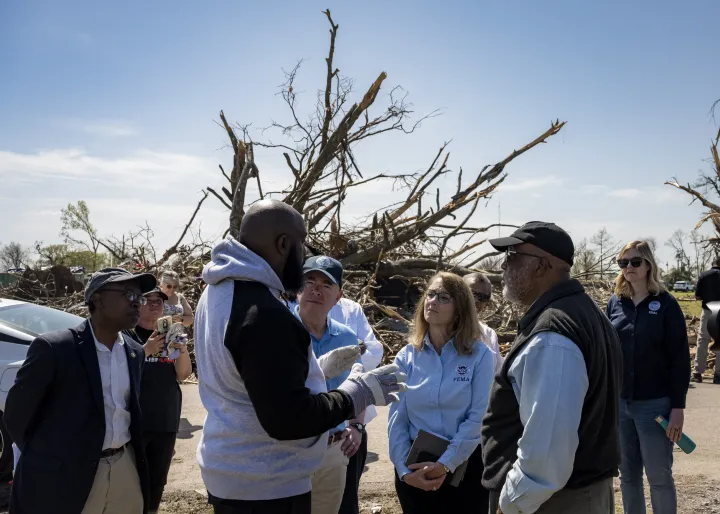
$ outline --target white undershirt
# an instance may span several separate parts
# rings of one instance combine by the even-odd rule
[[[130,391],[130,381],[128,364],[122,335],[118,334],[117,339],[111,350],[97,340],[91,326],[91,330],[95,343],[100,371],[104,404],[104,411],[106,428],[104,441],[102,449],[120,448],[131,440],[129,428],[131,421],[131,415],[129,411]]]

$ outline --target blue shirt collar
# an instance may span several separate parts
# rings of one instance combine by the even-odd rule
[[[427,332],[423,340],[423,346],[434,352],[435,352],[435,349],[430,340],[429,336],[429,332]],[[449,346],[454,350],[455,350],[454,343],[454,338],[452,338],[443,346],[442,351],[445,351],[445,348]]]
[[[333,337],[339,335],[341,331],[340,330],[338,322],[337,322],[331,318],[328,312],[327,319],[327,324],[326,333]],[[299,314],[299,302],[293,307],[293,312],[298,319],[303,322]]]

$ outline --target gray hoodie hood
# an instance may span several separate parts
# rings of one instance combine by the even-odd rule
[[[203,267],[202,278],[208,285],[216,285],[225,280],[242,280],[259,282],[268,287],[275,296],[279,296],[284,291],[284,287],[280,279],[267,262],[261,257],[230,236],[228,236],[213,248],[210,262]]]

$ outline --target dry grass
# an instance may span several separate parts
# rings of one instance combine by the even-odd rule
[[[679,292],[671,292],[679,302],[681,308],[687,317],[692,316],[699,318],[702,310],[701,303],[700,301],[695,299],[694,292]]]

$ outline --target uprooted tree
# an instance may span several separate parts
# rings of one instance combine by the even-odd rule
[[[101,248],[117,262],[130,263],[137,269],[156,270],[161,267],[171,267],[187,278],[197,278],[207,257],[208,241],[191,244],[182,243],[206,197],[211,194],[229,210],[228,234],[236,237],[247,206],[259,199],[270,197],[285,201],[304,215],[308,230],[307,246],[312,252],[336,256],[346,267],[346,293],[367,307],[373,326],[391,357],[402,342],[402,332],[408,328],[410,314],[406,307],[416,301],[422,283],[438,270],[451,270],[460,274],[484,267],[493,269],[492,282],[499,283],[497,252],[481,252],[488,230],[499,225],[476,223],[478,206],[492,195],[506,178],[506,166],[521,155],[543,143],[562,130],[566,122],[554,121],[541,135],[497,161],[469,174],[449,166],[448,142],[440,145],[438,150],[428,156],[429,164],[418,172],[372,174],[363,168],[360,152],[369,140],[392,134],[411,134],[439,111],[415,118],[407,93],[400,86],[386,87],[387,73],[381,72],[362,95],[355,96],[354,81],[341,74],[334,61],[339,26],[333,21],[330,11],[324,12],[330,27],[329,49],[321,88],[311,106],[302,106],[295,85],[302,61],[286,73],[279,94],[287,109],[286,121],[274,121],[253,141],[249,124],[230,124],[222,110],[219,117],[234,156],[228,172],[220,165],[221,184],[207,187],[177,242],[161,255],[152,248],[150,227],[144,227],[119,238],[101,238],[93,228],[87,209],[73,208],[69,243],[97,252]],[[345,214],[348,199],[360,195],[364,184],[385,181],[400,201],[359,218]],[[255,151],[279,154],[287,166],[287,184],[279,190],[269,190],[255,159]],[[492,325],[502,332],[517,315],[511,306],[499,300],[487,315]],[[192,303],[203,290],[199,280],[185,280],[182,291]],[[79,303],[72,308],[81,311]]]
[[[448,269],[464,273],[492,254],[475,255],[485,240],[482,235],[497,224],[469,226],[480,202],[489,198],[505,179],[507,164],[559,132],[566,123],[557,121],[536,138],[494,164],[485,166],[466,180],[461,167],[456,174],[449,166],[448,143],[442,144],[424,171],[408,174],[381,173],[369,176],[362,171],[358,154],[366,140],[392,132],[412,133],[427,119],[437,115],[437,110],[412,122],[412,105],[407,102],[407,94],[399,85],[390,89],[381,108],[376,104],[388,75],[382,71],[358,101],[352,101],[354,81],[342,75],[334,65],[338,28],[329,10],[324,12],[330,25],[330,39],[323,84],[311,109],[302,112],[295,83],[302,61],[286,74],[279,93],[287,107],[287,122],[274,122],[262,132],[263,139],[269,133],[280,139],[252,140],[247,125],[231,125],[221,110],[220,119],[229,139],[234,156],[230,173],[219,167],[227,183],[218,190],[212,187],[207,188],[230,212],[229,234],[236,235],[249,198],[247,185],[255,181],[258,200],[269,196],[283,200],[303,214],[308,228],[308,248],[336,257],[354,274],[365,278],[360,294],[363,300],[372,301],[373,288],[379,278],[402,277],[409,280],[426,278],[437,270]],[[407,194],[398,203],[368,214],[365,220],[347,220],[342,214],[344,205],[356,187],[375,181],[387,181]],[[262,186],[262,172],[254,162],[257,149],[281,152],[287,165],[289,182],[283,190],[269,191]],[[451,182],[455,194],[441,195],[439,184],[446,188]]]

